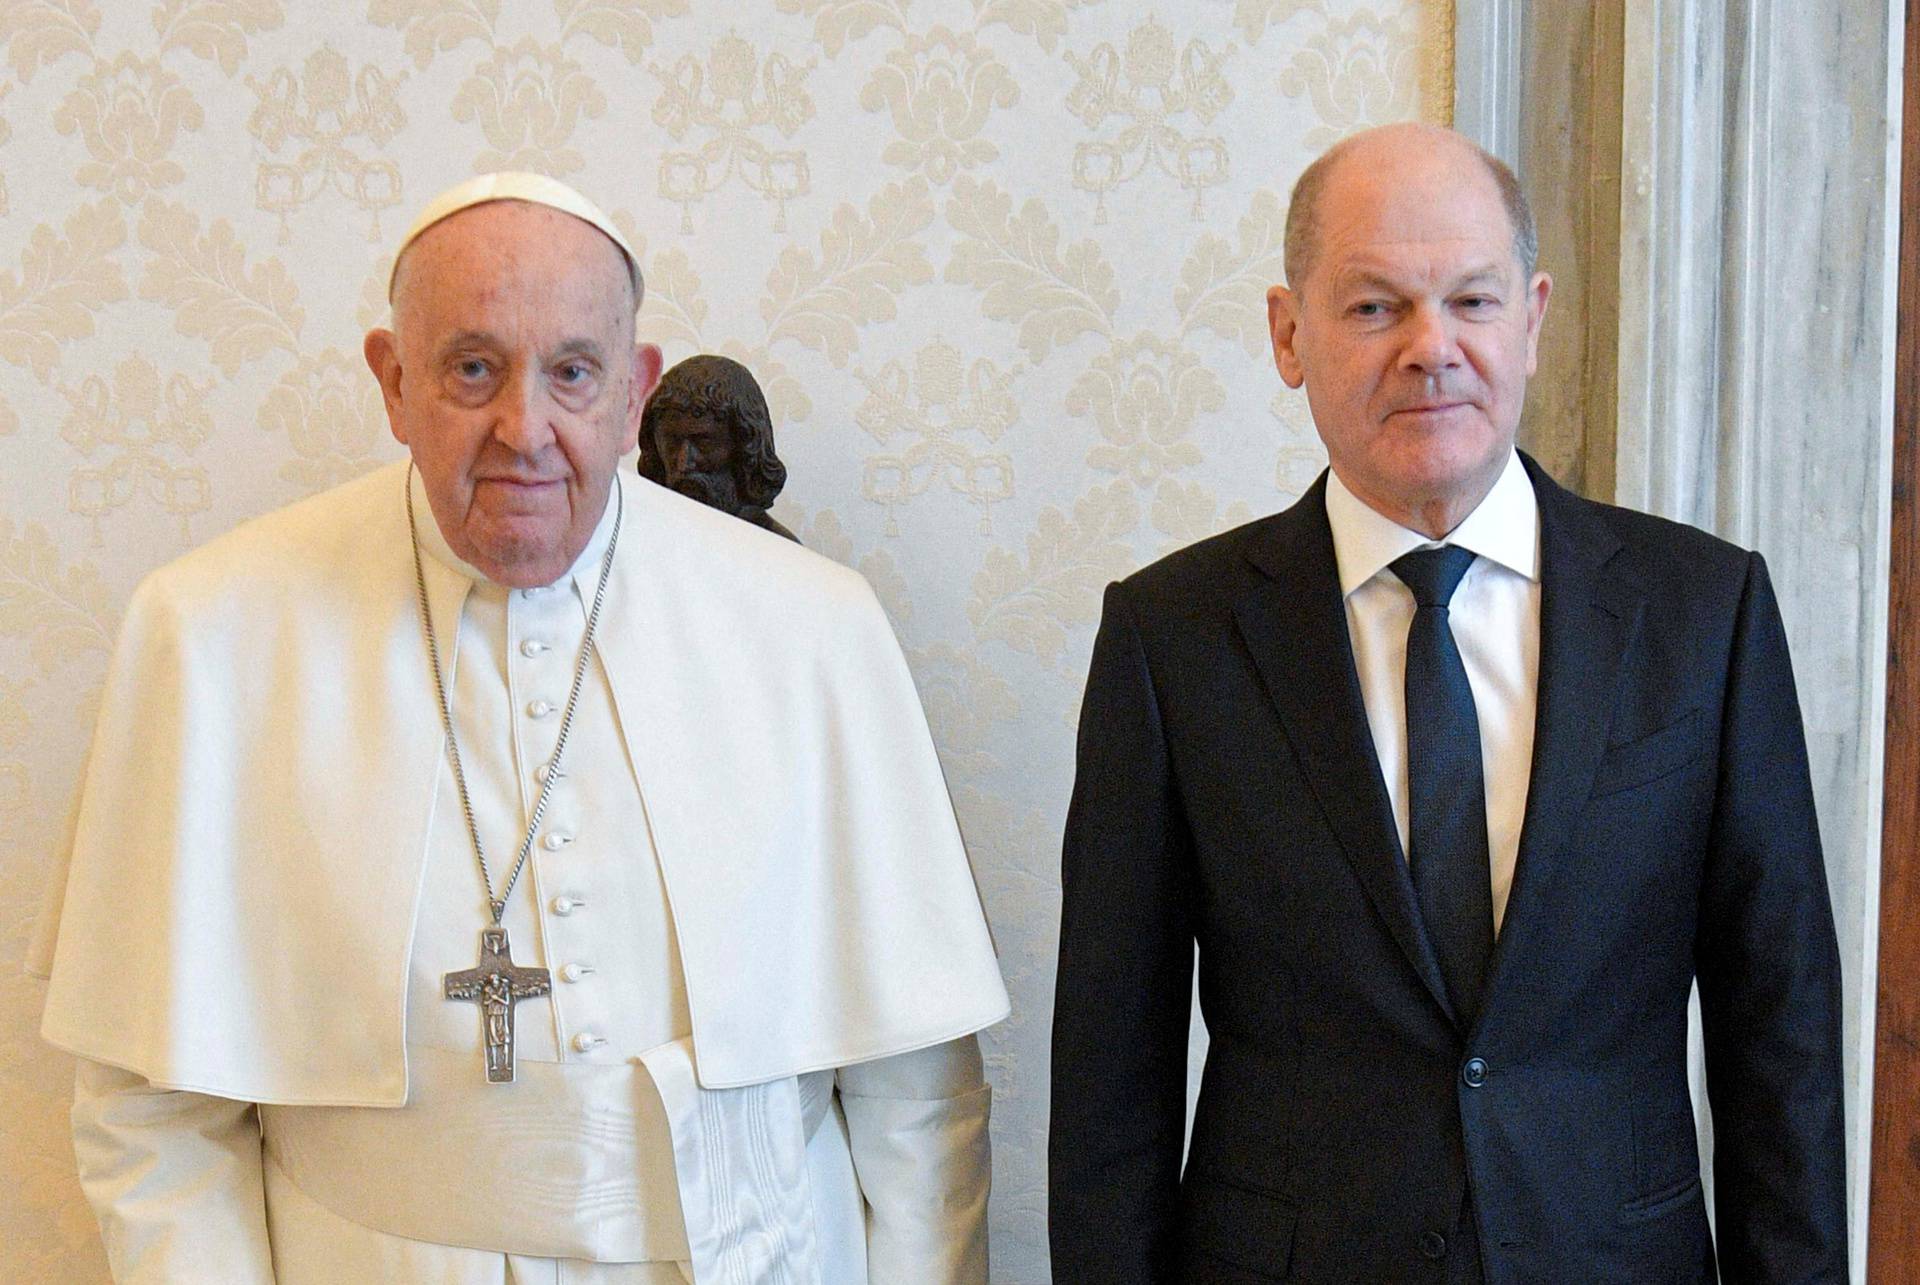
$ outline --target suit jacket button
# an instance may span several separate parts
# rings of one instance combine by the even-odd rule
[[[1488,1073],[1488,1065],[1482,1058],[1474,1057],[1466,1061],[1462,1070],[1462,1078],[1467,1086],[1475,1088],[1481,1087],[1486,1081]]]
[[[1446,1238],[1435,1231],[1427,1231],[1420,1238],[1420,1248],[1423,1255],[1430,1260],[1438,1260],[1444,1257],[1448,1248]]]

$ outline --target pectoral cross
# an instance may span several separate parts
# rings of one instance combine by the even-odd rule
[[[509,1083],[515,1079],[514,1052],[514,1008],[518,1001],[550,993],[551,979],[548,969],[517,966],[512,961],[508,933],[502,926],[483,928],[480,958],[477,967],[444,975],[445,997],[449,1000],[477,1001],[482,1006],[486,1077],[489,1083]]]

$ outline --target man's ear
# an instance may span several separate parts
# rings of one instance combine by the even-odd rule
[[[1537,365],[1537,348],[1551,292],[1552,284],[1550,276],[1543,272],[1537,272],[1528,284],[1526,297],[1527,315],[1527,359],[1526,372],[1530,377],[1535,373]]]
[[[641,422],[646,403],[658,385],[662,376],[664,363],[663,353],[658,345],[642,342],[635,345],[632,369],[628,387],[626,437],[623,453],[630,451],[637,446]]]
[[[363,357],[380,387],[392,435],[403,445],[408,442],[401,410],[401,382],[402,372],[396,336],[391,329],[375,328],[368,332],[363,342]]]
[[[1304,383],[1304,369],[1297,354],[1295,343],[1299,322],[1300,297],[1286,286],[1276,284],[1267,290],[1269,325],[1274,361],[1279,374],[1288,387],[1298,389]]]

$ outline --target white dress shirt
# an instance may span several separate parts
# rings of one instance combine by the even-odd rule
[[[1405,683],[1407,637],[1416,606],[1411,592],[1388,567],[1409,551],[1449,543],[1478,554],[1450,600],[1449,618],[1477,709],[1486,800],[1493,920],[1498,933],[1511,889],[1528,792],[1535,727],[1540,623],[1540,544],[1537,500],[1516,452],[1480,505],[1438,543],[1370,509],[1330,472],[1326,492],[1326,504],[1351,642],[1368,723],[1393,811],[1403,859],[1409,842],[1409,820]]]

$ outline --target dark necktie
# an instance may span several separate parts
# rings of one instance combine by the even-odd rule
[[[1479,729],[1471,687],[1450,626],[1448,603],[1476,555],[1464,548],[1448,546],[1408,553],[1391,564],[1392,571],[1411,589],[1417,605],[1408,636],[1405,690],[1409,797],[1410,873],[1423,920],[1458,1017],[1469,1026],[1477,1014],[1493,944],[1489,858]]]

